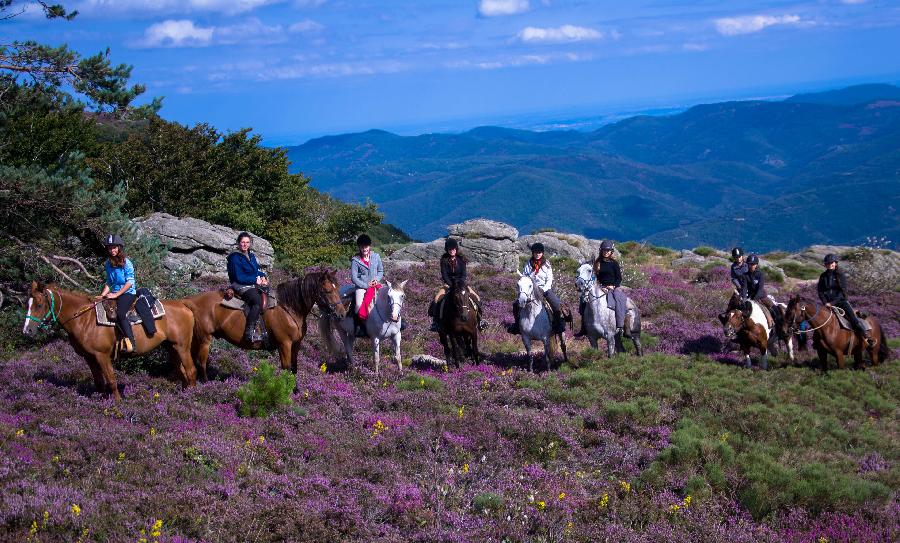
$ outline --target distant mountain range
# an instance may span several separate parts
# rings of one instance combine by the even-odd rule
[[[481,216],[513,224],[524,233],[547,227],[583,234],[593,238],[640,239],[678,248],[707,244],[723,247],[738,243],[755,250],[795,249],[817,243],[860,243],[868,236],[885,236],[896,242],[900,237],[900,88],[889,85],[863,85],[822,93],[797,95],[782,101],[744,101],[699,105],[672,116],[635,116],[590,132],[562,131],[535,132],[483,126],[461,134],[429,134],[405,138],[379,130],[318,138],[287,150],[293,169],[310,176],[315,187],[347,201],[376,201],[386,218],[418,239],[432,239],[445,233],[445,225]]]

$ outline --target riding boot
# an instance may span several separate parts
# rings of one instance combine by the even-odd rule
[[[400,323],[400,331],[402,331],[406,329],[407,328],[407,324],[406,321],[401,318]]]
[[[519,324],[520,310],[518,303],[514,302],[513,305],[513,313],[514,321],[507,329],[509,333],[515,335],[520,334],[520,328]]]
[[[253,333],[256,326],[256,322],[248,320],[245,326],[245,329],[243,335],[243,340],[249,343],[253,343]]]
[[[586,304],[583,300],[579,304],[579,313],[581,317],[580,326],[579,330],[574,334],[573,338],[581,338],[586,336],[586,325],[584,316]]]
[[[553,320],[552,327],[555,333],[563,333],[565,330],[565,322],[562,318],[561,310],[553,310],[552,315]]]

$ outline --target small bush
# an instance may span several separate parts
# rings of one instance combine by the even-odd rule
[[[766,266],[762,268],[762,271],[767,280],[771,282],[780,284],[784,283],[785,279],[784,274],[780,271],[774,268]]]
[[[693,249],[693,251],[696,254],[705,257],[711,256],[717,253],[716,249],[708,246],[699,246]]]
[[[412,373],[405,376],[396,384],[396,389],[404,391],[413,391],[422,390],[439,391],[443,390],[443,385],[441,381],[433,377],[416,373]]]
[[[248,383],[238,389],[237,394],[240,401],[239,412],[241,416],[249,416],[266,417],[280,407],[291,403],[291,396],[296,384],[295,376],[289,372],[277,372],[274,366],[264,361],[259,365],[257,370]]]
[[[785,260],[777,263],[787,276],[793,278],[807,280],[819,278],[821,271],[820,267],[800,263],[795,261]]]
[[[478,495],[473,499],[472,506],[475,511],[479,513],[491,514],[499,512],[503,509],[504,503],[502,497],[494,493],[486,492]]]

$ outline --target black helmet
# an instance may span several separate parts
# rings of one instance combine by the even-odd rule
[[[111,246],[117,246],[124,247],[124,242],[121,237],[117,234],[108,234],[104,239],[104,245],[108,247]]]
[[[829,265],[829,264],[838,262],[838,258],[835,254],[829,253],[824,258],[824,265]]]
[[[444,247],[445,252],[448,252],[453,249],[458,249],[458,243],[455,239],[451,238],[447,238],[445,242]]]
[[[732,250],[731,254],[733,259],[736,259],[744,255],[744,252],[742,248],[738,247],[734,247]]]
[[[371,246],[372,242],[370,236],[366,234],[362,234],[357,238],[356,243],[359,247]]]
[[[750,255],[749,255],[746,261],[748,265],[758,265],[759,263],[759,259],[757,255],[756,254],[752,254]]]
[[[600,250],[601,252],[605,250],[612,250],[614,249],[614,245],[611,241],[607,240],[605,240],[601,242],[600,246]]]
[[[537,242],[531,245],[531,252],[534,253],[543,253],[545,250],[544,246],[541,242]]]

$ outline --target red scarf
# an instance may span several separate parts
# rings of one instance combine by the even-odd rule
[[[534,275],[538,273],[544,261],[543,257],[540,261],[537,261],[533,259],[531,261],[533,271]]]

